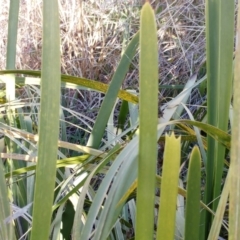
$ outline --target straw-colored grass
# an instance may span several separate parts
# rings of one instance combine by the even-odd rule
[[[97,80],[105,83],[109,83],[115,71],[120,59],[121,52],[134,34],[139,28],[139,12],[142,2],[135,0],[123,1],[119,0],[99,1],[81,1],[72,0],[68,1],[59,1],[60,15],[61,53],[61,73]],[[156,14],[159,47],[159,84],[164,85],[183,85],[195,73],[203,74],[199,70],[205,61],[204,5],[204,1],[183,0],[185,1],[152,1]],[[37,0],[21,1],[17,48],[16,68],[37,70],[41,69],[42,29],[41,25],[42,19],[42,1]],[[79,92],[65,89],[64,96],[72,106],[65,106],[92,119],[96,118],[103,97],[99,93]],[[8,1],[1,0],[0,19],[1,32],[0,69],[5,68],[8,9]],[[138,78],[138,54],[132,64],[123,84],[123,88],[139,89]],[[194,111],[200,106],[204,100],[196,88],[190,98],[190,108]],[[159,100],[165,102],[165,98],[174,97],[178,92],[164,88],[159,91]]]
[[[103,0],[97,2],[91,1],[81,1],[72,0],[68,1],[59,1],[60,11],[61,47],[62,56],[61,63],[62,69],[62,73],[93,79],[105,82],[109,82],[119,60],[122,49],[139,27],[139,19],[140,1],[126,0],[128,1],[114,0],[105,1]],[[179,84],[185,82],[193,74],[197,72],[205,58],[204,15],[204,1],[183,0],[171,3],[167,1],[153,1],[153,5],[157,14],[156,15],[159,41],[159,59],[161,70],[159,78],[162,84]],[[16,67],[20,69],[41,69],[41,63],[42,31],[41,25],[42,19],[41,0],[32,0],[30,1],[21,1],[18,35],[17,54],[17,60]],[[0,21],[1,30],[0,67],[3,70],[5,66],[5,61],[7,30],[8,8],[8,1],[1,0]],[[135,63],[133,70],[126,76],[125,87],[138,87],[138,74]]]

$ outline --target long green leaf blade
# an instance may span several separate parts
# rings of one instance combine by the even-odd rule
[[[138,45],[139,37],[139,33],[137,33],[133,38],[129,44],[125,52],[122,57],[117,69],[114,75],[111,83],[102,104],[95,123],[89,139],[87,145],[92,147],[94,148],[98,148],[101,142],[101,140],[103,136],[107,122],[113,109],[113,107],[116,101],[117,97],[119,91],[126,74],[129,68],[131,61],[135,54]]]
[[[201,170],[201,158],[200,153],[198,147],[194,147],[192,151],[190,159],[190,163],[188,172],[187,187],[186,211],[185,224],[185,240],[199,239],[199,235],[200,213],[200,192]]]
[[[224,1],[209,1],[206,2],[206,26],[207,48],[207,91],[208,101],[207,105],[208,109],[208,123],[224,131],[227,131],[230,101],[231,98],[232,84],[233,54],[234,32],[234,0]],[[205,199],[206,204],[210,204],[210,206],[214,211],[216,210],[221,189],[221,182],[225,152],[225,148],[210,137],[208,135],[208,145],[206,173],[207,175]],[[205,225],[206,234],[210,230],[211,218],[209,214],[206,214]],[[206,239],[207,235],[202,234],[202,239]]]
[[[8,27],[8,31],[7,48],[6,67],[6,69],[15,69],[16,52],[17,36],[18,25],[19,7],[20,1],[10,0],[9,16]]]
[[[18,1],[11,0],[10,3],[9,13],[8,26],[7,50],[6,57],[6,69],[15,69],[16,56],[17,40],[18,24],[19,12],[19,8],[20,2]],[[13,232],[12,223],[8,224],[1,222],[6,218],[6,214],[10,215],[10,206],[9,201],[7,195],[7,189],[2,175],[1,178],[1,194],[2,194],[0,202],[1,213],[2,215],[0,221],[0,239],[15,239],[15,235]],[[15,100],[15,78],[13,74],[9,74],[5,76],[7,81],[6,82],[6,98],[9,102]],[[10,126],[14,126],[14,121],[13,117],[14,113],[11,108],[8,108],[7,115]],[[8,145],[7,150],[9,152],[14,152],[14,145],[11,141],[7,140]],[[0,175],[4,174],[3,173],[2,162],[1,165]],[[13,198],[15,197],[13,193]],[[14,194],[14,189],[13,192]]]
[[[226,132],[228,125],[228,120],[232,83],[232,69],[234,26],[234,0],[229,1],[206,1],[206,26],[207,48],[207,74],[208,82],[207,80],[208,87],[207,91],[208,95],[208,123]],[[225,147],[219,144],[208,135],[208,142],[207,163],[206,170],[207,178],[205,192],[205,203],[207,204],[211,203],[209,206],[215,211],[217,207],[220,191],[225,151]],[[211,218],[210,214],[203,211],[202,219],[204,219],[201,225],[203,226],[201,230],[201,239],[206,239],[211,225]]]
[[[39,133],[38,158],[36,173],[36,179],[34,199],[33,210],[33,222],[31,238],[33,240],[38,239],[45,240],[49,239],[52,210],[56,172],[56,161],[57,149],[59,129],[59,117],[60,95],[60,38],[59,25],[58,2],[57,0],[47,1],[49,0],[43,0],[43,52],[41,94],[40,126]]]
[[[155,174],[156,170],[157,148],[156,144],[157,140],[157,123],[158,115],[157,117],[158,95],[158,55],[157,38],[155,18],[153,10],[150,4],[146,2],[142,9],[140,24],[140,111],[140,131],[139,148],[138,171],[137,207],[136,230],[136,239],[139,240],[153,239],[154,213],[155,189]]]
[[[20,1],[17,1],[11,0],[10,3],[9,13],[8,28],[7,50],[6,61],[6,69],[15,69],[16,56],[17,40],[18,25],[19,7]],[[6,99],[9,101],[15,100],[15,79],[14,75],[10,74],[6,76],[7,80],[6,85]]]
[[[180,161],[180,146],[181,138],[175,138],[174,133],[170,136],[166,136],[166,143],[164,155],[163,172],[162,176],[161,191],[159,211],[158,219],[157,236],[157,240],[174,239],[175,223],[176,213],[177,200],[178,184]]]

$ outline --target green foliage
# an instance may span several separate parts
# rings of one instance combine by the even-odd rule
[[[139,127],[139,142],[138,165],[138,178],[137,201],[136,232],[136,239],[148,239],[153,237],[154,214],[155,192],[155,183],[156,161],[157,153],[156,148],[157,136],[158,92],[158,59],[156,26],[154,14],[150,4],[146,3],[143,7],[141,12],[140,29],[140,94]],[[148,179],[148,181],[144,180]]]
[[[127,44],[129,34],[124,34],[124,49],[118,66],[109,84],[83,78],[60,74],[60,40],[58,1],[43,1],[43,32],[42,71],[22,70],[15,70],[16,46],[19,3],[11,1],[10,10],[7,52],[7,70],[0,71],[0,80],[6,84],[6,91],[1,89],[1,97],[5,97],[8,102],[0,106],[2,112],[0,116],[0,130],[4,135],[9,150],[0,154],[5,160],[0,162],[0,239],[20,239],[25,233],[28,239],[92,239],[97,240],[114,239],[217,239],[221,234],[229,235],[229,239],[240,239],[239,220],[239,164],[239,68],[239,42],[237,42],[235,58],[234,107],[234,122],[229,124],[229,108],[232,96],[234,20],[234,1],[206,1],[207,76],[202,76],[204,69],[200,70],[201,79],[197,79],[197,73],[187,80],[184,87],[182,84],[159,86],[158,61],[159,56],[156,20],[151,4],[147,1],[141,9],[140,29]],[[93,101],[88,92],[100,92],[106,94],[94,120],[70,109],[76,102],[60,99],[60,87],[78,96],[80,100]],[[139,76],[139,97],[135,90],[121,90],[123,83],[129,70],[135,67],[133,62],[139,48],[140,53]],[[200,88],[202,96],[207,88],[207,112],[196,111],[193,115],[186,104],[192,89]],[[159,90],[169,88],[182,91],[172,99],[159,99]],[[21,89],[16,89],[15,83],[18,87],[23,85],[28,95],[19,102],[14,97]],[[223,220],[227,203],[230,210],[229,227]],[[68,138],[69,121],[77,131]],[[156,12],[163,11],[164,7],[157,5]],[[17,213],[11,214],[13,206],[18,208]],[[231,150],[231,161],[229,170],[229,155],[227,151]],[[84,124],[75,123],[75,119],[81,119]],[[187,119],[180,119],[183,114],[187,114]],[[157,145],[161,150],[157,157]],[[230,203],[226,202],[230,192]],[[158,117],[160,108],[163,116]],[[76,142],[67,142],[72,138]],[[164,159],[160,158],[164,150]],[[112,126],[117,122],[119,126]],[[121,107],[118,115],[119,104]],[[203,120],[207,117],[207,123]]]
[[[109,87],[103,102],[100,109],[95,123],[88,141],[88,146],[90,146],[94,148],[98,148],[101,142],[104,132],[107,123],[113,108],[119,91],[130,64],[132,59],[135,54],[136,49],[138,45],[139,37],[139,33],[137,33],[133,38],[126,49],[124,53],[116,71],[112,79],[112,81]]]
[[[207,105],[208,109],[208,123],[224,131],[228,130],[229,111],[230,101],[232,96],[233,56],[234,32],[234,9],[235,1],[233,0],[227,2],[221,1],[206,1],[206,17],[207,57],[207,76],[208,80],[207,93],[208,101]],[[206,182],[205,202],[211,206],[214,211],[216,211],[218,204],[218,197],[221,191],[221,182],[223,171],[225,152],[225,147],[214,140],[208,135],[208,144],[206,172],[207,177]],[[205,222],[207,234],[210,228],[211,218],[210,214],[206,214],[206,220]],[[206,235],[201,237],[206,240]]]
[[[197,147],[194,147],[191,154],[189,166],[189,170],[187,182],[187,190],[186,211],[185,236],[184,240],[197,239],[199,238],[200,210],[199,212],[200,207],[200,183],[201,173],[200,169],[201,165],[201,158],[199,150]]]
[[[42,55],[43,61],[41,74],[42,78],[41,87],[41,99],[40,122],[38,152],[38,159],[36,169],[36,178],[34,194],[33,209],[33,219],[31,235],[31,239],[48,239],[50,231],[52,212],[51,212],[54,194],[54,189],[56,176],[56,164],[55,160],[57,155],[58,144],[59,124],[60,87],[60,33],[59,26],[58,3],[57,1],[43,1],[43,48]],[[44,205],[44,211],[42,208]]]
[[[181,138],[175,138],[174,134],[166,137],[166,143],[164,155],[164,160],[162,177],[161,190],[161,194],[159,202],[160,205],[159,210],[158,220],[157,235],[157,240],[169,239],[173,239],[175,230],[176,209],[177,199],[177,190],[179,174],[180,158],[180,146]]]

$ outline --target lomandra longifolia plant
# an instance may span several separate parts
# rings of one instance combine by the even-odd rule
[[[0,130],[5,136],[7,152],[0,155],[8,158],[6,162],[0,161],[0,239],[19,239],[28,234],[28,239],[69,239],[130,239],[144,240],[149,239],[168,240],[217,239],[221,235],[227,236],[231,240],[240,240],[239,173],[240,163],[239,148],[240,96],[239,73],[240,69],[239,44],[238,39],[240,20],[238,15],[235,58],[233,61],[234,43],[234,21],[235,1],[206,0],[206,37],[207,77],[198,80],[196,75],[191,76],[180,93],[176,96],[159,104],[158,94],[159,86],[159,58],[158,34],[156,15],[150,3],[146,1],[141,8],[139,31],[132,36],[123,53],[109,84],[79,77],[60,74],[60,41],[59,4],[57,0],[49,1],[43,0],[43,28],[42,63],[41,71],[15,70],[16,48],[18,24],[19,1],[10,1],[6,70],[0,72],[0,79],[7,85],[5,94],[7,103],[3,105],[6,116],[0,118]],[[99,91],[106,94],[97,113],[96,120],[92,120],[87,129],[83,129],[86,140],[83,146],[82,134],[75,143],[68,142],[66,137],[67,119],[64,115],[66,112],[73,115],[73,111],[62,107],[60,103],[60,87],[66,89]],[[197,87],[207,79],[207,123],[195,121],[195,117],[186,104],[193,88]],[[13,107],[16,91],[15,86],[32,84],[40,85],[40,113],[38,110],[39,104],[17,105]],[[121,89],[123,82],[136,55],[139,48],[139,94]],[[31,109],[39,119],[38,134],[32,132],[32,121],[24,111]],[[121,98],[118,120],[122,125],[121,131],[110,126],[114,121],[114,108]],[[163,163],[158,169],[157,143],[164,141]],[[230,99],[234,99],[233,123],[229,119]],[[184,184],[179,175],[183,166],[187,169]],[[226,160],[226,150],[230,150],[230,168]],[[178,119],[184,109],[189,119]],[[229,207],[229,218],[224,222],[226,205]],[[190,141],[197,145],[190,148],[184,148]],[[208,134],[207,139],[200,134],[200,129]],[[183,153],[187,152],[188,160],[183,162]],[[157,116],[160,107],[163,116]],[[167,3],[166,11],[170,9]]]

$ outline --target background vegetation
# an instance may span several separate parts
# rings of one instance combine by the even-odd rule
[[[240,239],[238,204],[239,136],[238,78],[239,60],[237,41],[234,56],[235,1],[153,1],[144,5],[139,1],[37,1],[11,1],[1,0],[1,52],[0,56],[1,102],[0,129],[2,136],[0,171],[0,239],[92,239]],[[232,80],[236,81],[232,93]]]

